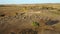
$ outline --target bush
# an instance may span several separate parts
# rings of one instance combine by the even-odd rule
[[[35,26],[39,26],[39,23],[37,22],[32,22],[32,25]]]

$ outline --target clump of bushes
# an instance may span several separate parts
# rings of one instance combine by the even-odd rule
[[[56,10],[59,11],[60,11],[60,9]]]
[[[0,5],[0,7],[5,7],[5,5]]]
[[[53,10],[57,8],[49,7],[44,7],[44,5],[41,9],[49,10]]]
[[[6,15],[4,14],[0,14],[0,17],[4,17]]]

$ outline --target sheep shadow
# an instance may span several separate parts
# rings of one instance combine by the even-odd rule
[[[49,20],[44,24],[49,25],[53,25],[58,23],[60,21],[56,20]]]

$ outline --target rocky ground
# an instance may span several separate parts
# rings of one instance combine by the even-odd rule
[[[0,34],[60,34],[60,8],[59,7],[60,5],[46,5],[48,6],[44,5],[23,5],[25,6],[21,5],[17,6],[13,6],[9,5],[11,6],[7,6],[3,5],[5,6],[1,5],[0,8]],[[53,8],[53,6],[54,6],[54,7]]]

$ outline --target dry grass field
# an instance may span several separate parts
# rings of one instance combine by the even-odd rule
[[[0,5],[0,34],[60,34],[60,4],[25,4],[23,5]]]

